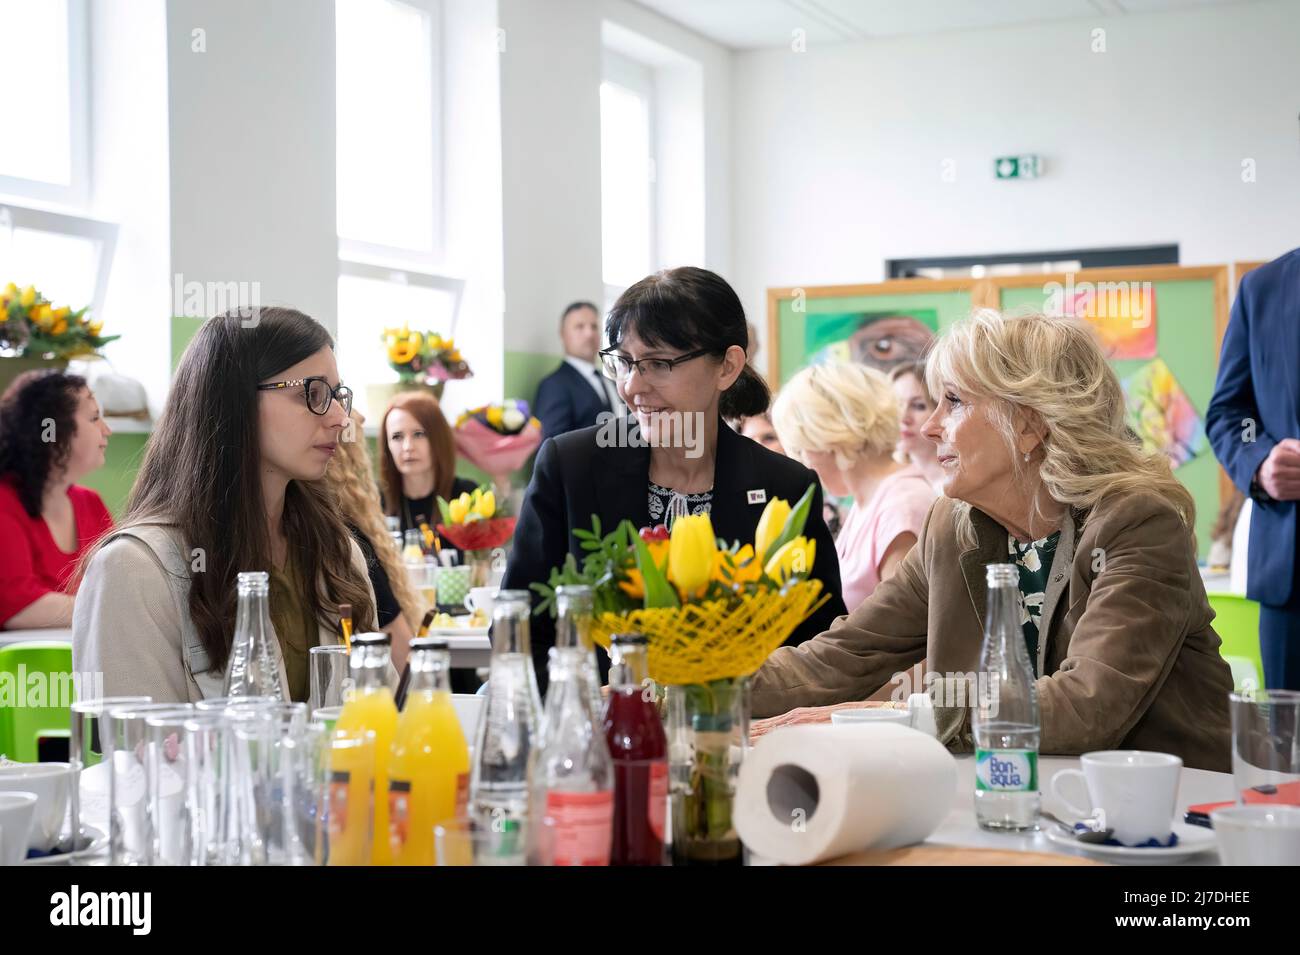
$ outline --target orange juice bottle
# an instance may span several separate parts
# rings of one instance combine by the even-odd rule
[[[434,863],[434,826],[464,815],[468,797],[470,764],[467,744],[451,700],[449,646],[445,639],[423,637],[411,640],[410,682],[405,704],[399,716],[388,767],[389,787],[389,832],[394,865],[430,865]]]
[[[357,866],[370,864],[371,854],[374,760],[374,737],[371,733],[335,729],[331,734],[329,750],[328,797],[328,865]]]
[[[350,659],[350,671],[354,686],[343,706],[336,723],[336,731],[372,734],[374,743],[373,790],[373,832],[371,865],[391,865],[391,852],[388,838],[388,756],[397,723],[397,711],[388,681],[391,637],[384,633],[365,633],[353,637]]]

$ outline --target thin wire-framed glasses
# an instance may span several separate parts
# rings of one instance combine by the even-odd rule
[[[667,379],[676,365],[710,353],[711,349],[704,348],[671,359],[657,358],[648,358],[636,360],[619,354],[612,349],[603,350],[598,353],[602,361],[602,371],[606,377],[616,381],[630,378],[633,368],[637,369],[643,378],[649,382],[661,382]]]
[[[331,387],[324,376],[313,376],[306,378],[265,383],[257,385],[257,390],[261,391],[285,389],[301,385],[308,408],[317,415],[323,415],[328,412],[332,401],[338,400],[346,415],[350,415],[353,399],[353,392],[349,387],[341,383],[336,387]]]

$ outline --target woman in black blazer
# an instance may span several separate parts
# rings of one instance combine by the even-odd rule
[[[532,582],[545,582],[570,552],[581,562],[584,554],[573,531],[590,529],[595,514],[606,532],[626,518],[637,527],[668,524],[679,514],[709,512],[716,535],[725,541],[750,542],[767,501],[778,496],[793,504],[817,478],[811,470],[732,431],[722,420],[765,412],[771,398],[767,386],[746,361],[748,330],[742,306],[733,289],[716,273],[685,266],[652,275],[630,287],[610,311],[605,328],[610,347],[601,352],[603,365],[632,414],[546,440],[538,454],[518,520],[502,589],[528,589]],[[788,642],[795,645],[829,628],[834,618],[845,613],[835,546],[822,518],[822,494],[817,485],[804,534],[817,541],[813,576],[821,580],[830,600],[797,630]],[[548,614],[532,617],[532,649],[540,687],[546,688],[548,650],[554,643],[554,624]],[[608,664],[600,653],[602,677]]]

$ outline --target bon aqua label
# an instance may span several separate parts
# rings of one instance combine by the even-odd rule
[[[976,750],[976,789],[987,791],[1038,791],[1037,771],[1037,752],[1033,750]]]

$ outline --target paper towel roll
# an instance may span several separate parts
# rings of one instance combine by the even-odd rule
[[[934,830],[952,808],[957,778],[955,760],[942,744],[929,735],[904,726],[870,723],[857,726],[804,725],[781,728],[764,737],[744,759],[739,777],[734,818],[739,835],[751,852],[784,864],[807,865],[860,850],[896,848],[922,841]]]

